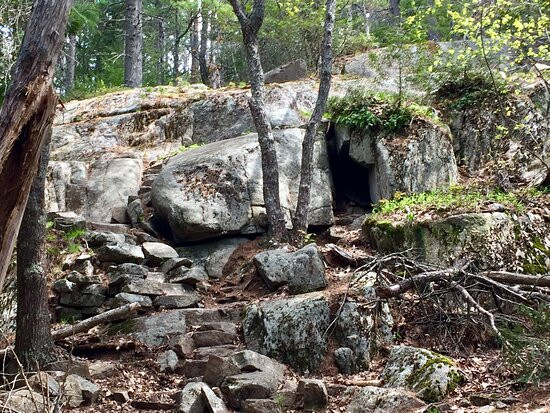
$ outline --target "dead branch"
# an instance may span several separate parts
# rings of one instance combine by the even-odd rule
[[[468,304],[475,308],[479,312],[484,315],[485,315],[489,322],[491,328],[498,338],[502,338],[501,334],[496,326],[494,316],[487,310],[480,305],[470,294],[465,288],[456,282],[451,282],[451,287],[457,290],[461,294]]]
[[[481,274],[482,275],[496,281],[507,284],[513,284],[526,285],[540,287],[550,287],[550,274],[536,275],[532,275],[508,272],[504,271],[489,271]]]
[[[141,308],[140,304],[136,303],[132,303],[106,312],[90,318],[73,325],[61,329],[53,332],[52,333],[54,340],[61,340],[81,332],[85,332],[98,325],[115,320],[127,319],[136,314],[137,310]]]
[[[432,271],[423,273],[406,279],[398,283],[388,286],[380,286],[375,289],[377,296],[381,298],[391,298],[396,297],[418,286],[422,286],[428,283],[438,281],[444,281],[448,282],[452,280],[453,277],[463,270],[459,268],[451,268],[449,269]]]

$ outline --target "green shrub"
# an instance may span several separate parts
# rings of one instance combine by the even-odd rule
[[[353,129],[364,130],[370,130],[374,132],[397,133],[407,128],[410,124],[414,117],[418,117],[431,118],[435,121],[434,111],[429,108],[417,104],[413,102],[404,102],[399,95],[395,95],[382,93],[374,93],[360,89],[353,89],[343,97],[338,97],[330,99],[328,104],[327,117],[337,124],[346,125]]]
[[[504,347],[503,354],[507,363],[517,375],[519,381],[523,383],[537,383],[550,378],[550,310],[547,305],[539,308],[531,308],[523,306],[519,308],[518,314],[524,321],[521,323],[511,323],[501,328],[501,332],[506,343]]]

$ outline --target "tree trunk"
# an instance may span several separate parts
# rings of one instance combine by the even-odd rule
[[[51,335],[48,302],[47,271],[45,271],[45,245],[46,221],[44,193],[49,156],[49,140],[51,136],[51,126],[45,131],[46,141],[42,151],[38,173],[33,183],[17,241],[17,300],[18,306],[16,322],[16,330],[15,353],[25,368],[34,368],[38,366],[43,366],[55,360],[56,357],[54,343]]]
[[[76,35],[72,34],[69,37],[69,41],[67,50],[66,63],[64,83],[64,93],[67,94],[73,90],[75,81],[76,54]]]
[[[199,59],[200,39],[200,35],[202,28],[202,20],[201,15],[202,5],[202,1],[198,0],[197,4],[198,10],[197,18],[193,22],[191,36],[191,43],[190,47],[191,59],[191,83],[198,83],[200,80],[200,63]]]
[[[125,0],[126,7],[125,24],[125,65],[124,82],[126,86],[134,88],[142,86],[143,54],[142,55],[143,43],[142,18],[142,0]]]
[[[272,130],[266,112],[264,98],[265,94],[264,75],[259,50],[258,32],[262,25],[264,17],[265,7],[264,0],[254,0],[254,5],[251,13],[248,17],[238,0],[229,0],[239,20],[245,46],[251,86],[251,97],[249,105],[258,135],[262,161],[263,187],[263,193],[269,225],[269,234],[276,241],[281,240],[285,237],[286,229],[284,215],[281,207],[279,187],[279,176],[277,156]]]
[[[333,52],[332,48],[335,17],[336,0],[326,0],[326,12],[323,43],[321,53],[320,85],[316,105],[313,113],[307,125],[302,147],[301,173],[300,177],[299,192],[296,211],[293,223],[294,240],[302,240],[307,231],[313,167],[314,146],[319,126],[323,116],[331,87]]]
[[[176,25],[174,37],[175,37],[174,41],[173,52],[172,50],[173,58],[173,73],[172,75],[175,80],[179,76],[180,56],[180,45],[181,41],[179,25],[179,14],[176,10],[175,23]]]
[[[207,60],[207,56],[208,38],[209,38],[208,31],[208,27],[209,17],[207,12],[203,9],[201,12],[202,16],[202,25],[200,41],[199,54],[199,58],[200,72],[202,83],[206,85],[210,84],[209,76],[209,72]]]
[[[390,0],[390,12],[392,17],[395,18],[399,18],[401,13],[400,10],[400,0]]]
[[[163,18],[159,17],[158,20],[157,46],[159,55],[157,62],[157,83],[162,86],[165,82],[164,72],[165,68],[165,22]]]
[[[52,121],[56,100],[53,94],[52,81],[56,64],[62,48],[69,11],[72,5],[73,0],[36,0],[28,24],[27,29],[11,82],[4,99],[3,105],[0,111],[0,197],[1,201],[0,206],[0,289],[3,284],[27,201],[37,168],[38,162],[45,137],[45,133]]]

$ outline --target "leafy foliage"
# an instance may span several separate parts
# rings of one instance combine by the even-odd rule
[[[333,98],[329,100],[327,116],[335,123],[348,126],[353,129],[366,130],[370,130],[374,132],[397,133],[407,128],[415,117],[429,118],[437,122],[434,111],[429,108],[413,102],[406,102],[398,95],[375,93],[361,89],[352,89],[346,96]]]
[[[436,212],[457,211],[468,212],[477,211],[482,207],[491,203],[499,203],[509,210],[517,212],[523,211],[527,200],[532,200],[545,195],[544,193],[535,189],[524,190],[520,190],[516,192],[506,192],[498,190],[487,190],[480,188],[470,187],[454,186],[447,189],[437,190],[429,192],[414,194],[410,194],[396,193],[392,199],[386,200],[382,200],[375,207],[373,213],[378,216],[389,216],[399,213],[406,213],[409,220],[412,220],[418,213],[430,210]]]

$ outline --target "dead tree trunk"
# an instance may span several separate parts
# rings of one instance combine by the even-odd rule
[[[48,305],[47,271],[45,271],[45,245],[46,221],[44,193],[49,156],[49,140],[51,136],[51,126],[45,131],[46,137],[46,142],[42,150],[38,173],[33,183],[17,241],[17,300],[18,306],[16,322],[16,330],[15,353],[25,368],[33,368],[37,366],[43,366],[55,360],[56,354],[50,328],[50,319]]]
[[[269,225],[269,235],[276,240],[284,239],[286,233],[285,220],[280,201],[279,186],[279,175],[276,148],[270,123],[265,108],[264,96],[265,96],[264,74],[260,59],[258,33],[263,23],[265,8],[264,0],[254,0],[252,11],[248,16],[238,0],[229,0],[238,19],[241,27],[249,71],[252,95],[249,104],[257,132],[261,152],[263,181],[263,193]]]
[[[125,21],[125,65],[124,82],[126,86],[134,88],[142,86],[143,66],[143,56],[142,52],[143,46],[142,15],[142,0],[126,0]]]
[[[0,200],[0,276],[0,289],[3,284],[34,177],[47,129],[52,121],[56,100],[53,94],[52,81],[55,68],[62,47],[69,11],[72,5],[73,0],[36,0],[28,24],[27,29],[12,79],[0,111]]]
[[[326,0],[326,12],[323,43],[321,53],[321,68],[320,85],[316,105],[313,113],[307,125],[302,147],[301,172],[297,205],[295,216],[293,222],[294,240],[301,240],[307,231],[308,223],[311,188],[313,169],[313,163],[314,147],[318,129],[324,113],[330,90],[332,77],[332,64],[333,58],[332,43],[335,20],[335,9],[336,0]]]
[[[69,41],[67,51],[65,72],[64,85],[64,91],[66,95],[73,90],[75,81],[76,54],[76,35],[72,34],[69,37]]]

